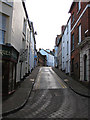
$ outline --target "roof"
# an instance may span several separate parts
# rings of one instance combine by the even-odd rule
[[[46,55],[43,55],[39,52],[37,52],[37,55],[39,55],[45,59],[46,60],[47,60],[46,57]]]
[[[70,8],[69,12],[70,14],[76,2],[74,2],[74,0],[73,1]]]
[[[51,51],[49,52],[45,50],[43,50],[49,54],[54,56]]]

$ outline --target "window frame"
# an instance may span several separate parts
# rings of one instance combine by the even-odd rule
[[[82,42],[81,41],[81,24],[79,24],[78,29],[78,43]]]
[[[9,6],[13,7],[13,2],[9,2],[6,0],[1,1]]]
[[[69,53],[69,42],[67,40],[67,56]]]
[[[79,0],[78,5],[78,13],[80,11],[81,7],[81,2]]]
[[[26,27],[27,27],[26,23],[26,19],[24,17],[23,26],[23,33],[25,37],[26,35]]]
[[[0,16],[1,14],[1,19],[0,22],[1,20],[0,26],[0,30],[1,34],[0,37],[1,35],[0,40],[0,44],[4,44],[5,42],[6,30],[7,19],[6,15],[5,15],[1,13]]]

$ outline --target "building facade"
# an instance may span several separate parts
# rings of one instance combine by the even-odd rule
[[[85,81],[89,81],[90,79],[90,47],[89,43],[90,39],[90,21],[89,23],[90,19],[90,2],[73,2],[69,11],[71,14],[71,75],[77,80]]]
[[[40,66],[46,66],[47,60],[46,55],[43,55],[39,52],[37,52],[37,65]]]
[[[0,1],[0,55],[1,61],[0,59],[0,64],[2,64],[2,70],[1,68],[2,72],[2,95],[6,95],[12,92],[12,90],[13,92],[15,88],[16,76],[17,72],[16,74],[16,65],[17,67],[19,53],[17,49],[12,45],[11,44],[12,38],[11,40],[12,34],[12,23],[13,9],[13,5],[14,7],[13,3],[3,2]]]
[[[55,56],[54,60],[55,58],[55,67],[58,67],[58,45],[60,37],[60,35],[57,35],[56,39],[55,40],[55,45],[54,50],[55,48],[55,53],[54,58]]]
[[[19,1],[19,3],[14,1],[14,2],[3,1],[3,2],[0,1],[0,37],[0,64],[2,64],[2,94],[5,95],[11,94],[14,90],[15,91],[16,84],[19,82],[29,73],[30,69],[29,70],[30,62],[29,63],[30,55],[30,24],[27,12],[25,5],[25,3],[20,0]]]
[[[34,60],[35,48],[35,38],[34,29],[33,22],[30,22],[31,27],[30,32],[30,72],[34,69],[35,65],[34,67]]]
[[[65,28],[62,35],[62,70],[64,70],[66,74],[69,74],[70,76],[70,68],[71,54],[71,32],[70,34],[71,26],[71,19],[70,17]]]
[[[61,71],[62,67],[62,34],[61,37],[60,37],[58,45],[57,44],[58,48],[57,56],[58,62],[58,67]]]

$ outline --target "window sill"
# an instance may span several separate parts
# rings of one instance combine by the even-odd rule
[[[75,51],[73,50],[75,49],[71,50],[71,52]]]
[[[3,3],[11,7],[13,7],[13,2],[11,2],[3,1]]]

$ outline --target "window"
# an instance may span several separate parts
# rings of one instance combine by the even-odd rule
[[[26,34],[26,20],[24,19],[23,28],[23,32],[25,36]]]
[[[78,28],[78,40],[79,38],[78,43],[82,42],[81,41],[81,23]]]
[[[1,1],[12,7],[13,6],[13,2],[11,0],[9,3],[9,0],[3,0]]]
[[[64,46],[63,48],[63,59],[64,57]]]
[[[67,33],[67,35],[69,30],[68,29],[69,29],[68,26],[67,24]]]
[[[79,0],[78,5],[78,11],[80,11],[81,7],[81,2]]]
[[[72,36],[72,50],[74,50],[74,33]]]
[[[72,60],[72,69],[71,69],[73,73],[74,71],[74,57]]]
[[[74,12],[72,15],[72,24],[74,21]]]
[[[5,40],[6,27],[6,16],[2,14],[0,14],[0,44],[4,44]]]
[[[67,56],[69,52],[69,44],[67,40]]]
[[[27,41],[31,40],[30,39],[30,32],[28,28],[27,30]]]

